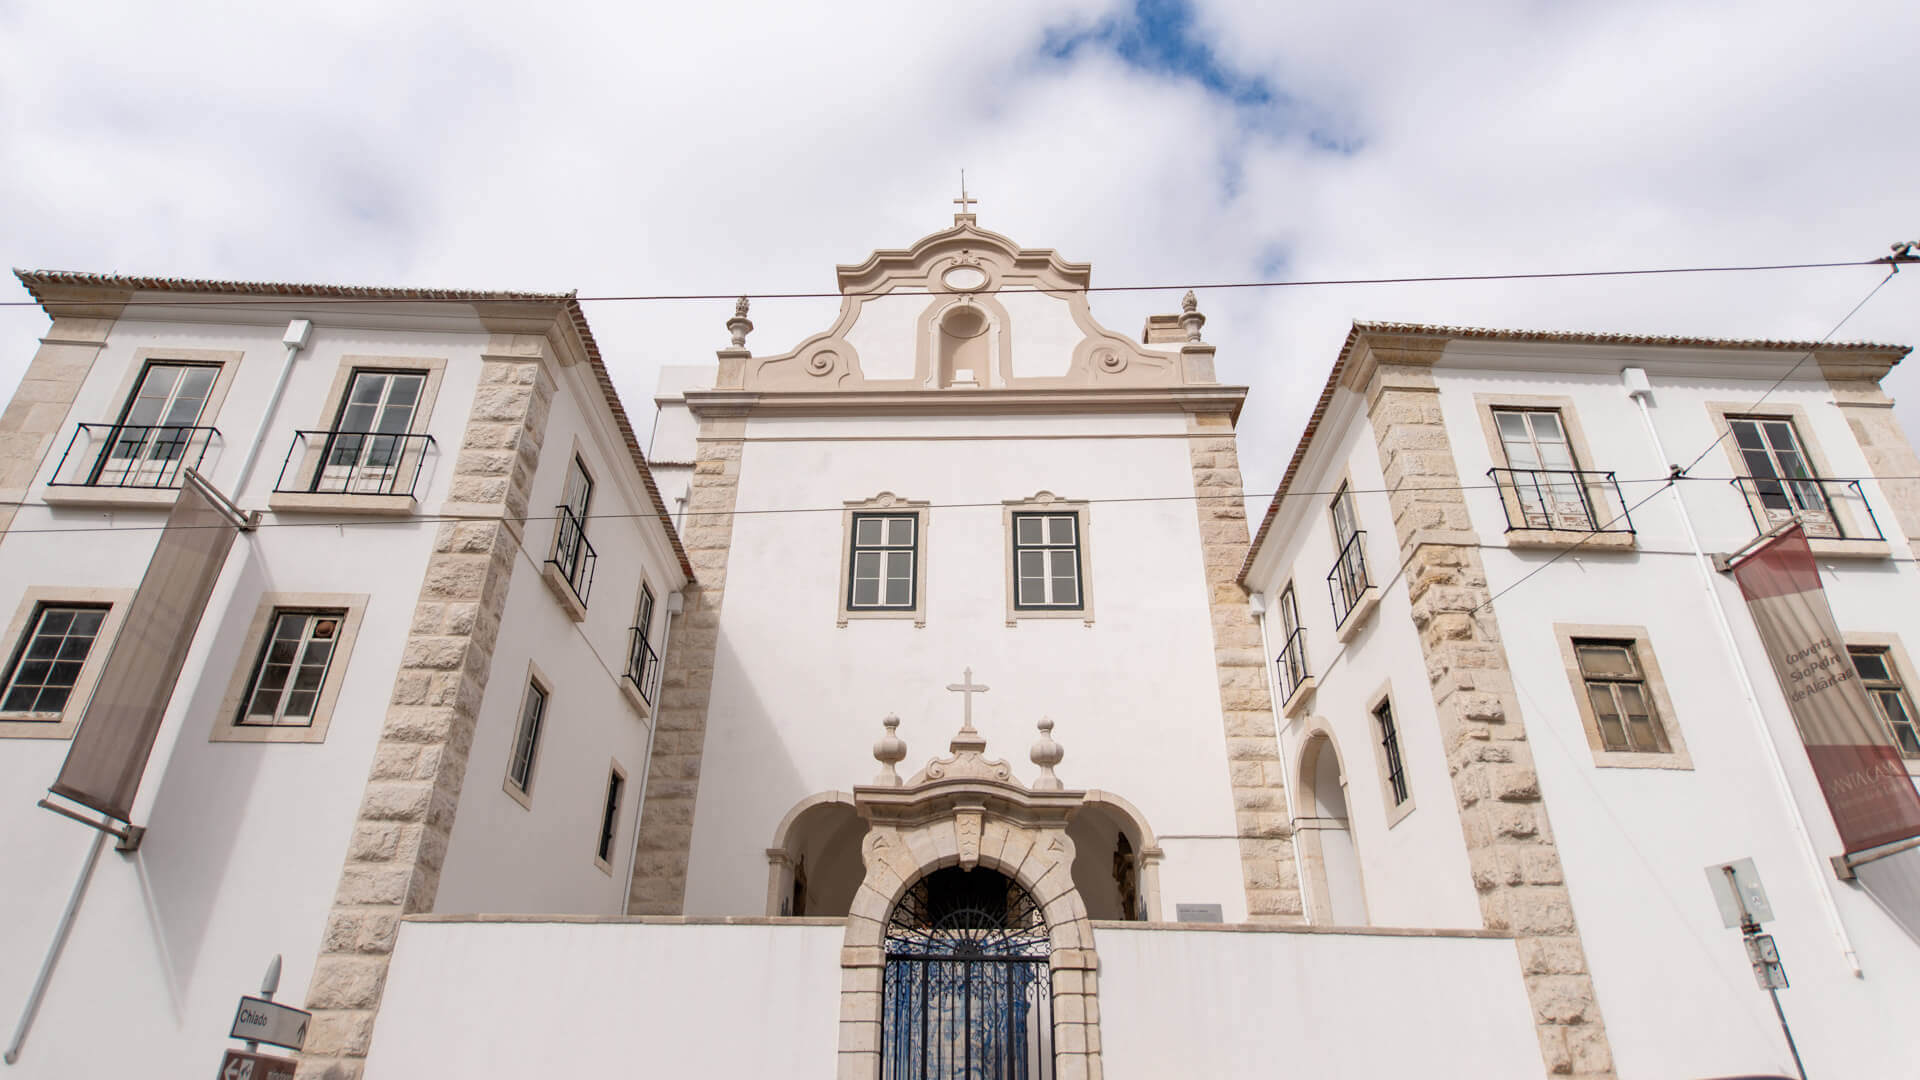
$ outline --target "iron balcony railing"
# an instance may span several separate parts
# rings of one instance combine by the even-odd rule
[[[1305,627],[1294,629],[1276,660],[1282,703],[1291,700],[1295,692],[1310,675],[1307,663],[1305,640]]]
[[[274,490],[283,493],[412,496],[433,438],[426,434],[398,434],[344,431],[296,430]]]
[[[1327,578],[1336,628],[1343,624],[1364,595],[1370,584],[1363,548],[1364,531],[1355,531],[1345,544]]]
[[[221,433],[210,426],[155,425],[148,426],[96,423],[79,423],[49,483],[55,486],[81,486],[158,489],[179,488],[185,469],[199,470],[211,441]]]
[[[1763,535],[1797,519],[1809,538],[1871,542],[1886,539],[1858,481],[1745,476],[1735,478],[1730,482],[1742,492],[1757,530]]]
[[[559,505],[557,509],[557,527],[553,555],[546,561],[554,566],[583,606],[587,604],[597,558],[595,551],[584,535],[584,524],[567,505]]]
[[[660,680],[661,668],[659,658],[646,636],[645,628],[637,626],[630,628],[629,660],[624,677],[633,683],[644,701],[650,706],[654,704]]]
[[[1487,473],[1499,489],[1508,532],[1538,530],[1633,534],[1634,529],[1613,471],[1521,469],[1493,467]]]

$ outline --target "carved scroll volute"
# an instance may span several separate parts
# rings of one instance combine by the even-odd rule
[[[972,870],[979,862],[983,824],[983,811],[978,808],[964,808],[957,811],[955,821],[959,862],[960,868]]]

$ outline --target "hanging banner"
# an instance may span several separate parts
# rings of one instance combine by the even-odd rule
[[[198,624],[239,529],[221,497],[189,470],[143,578],[133,597],[51,792],[122,821],[130,821],[133,800]]]
[[[1733,570],[1782,689],[1847,853],[1852,853],[1920,835],[1920,797],[1877,711],[1861,686],[1828,602],[1804,531],[1797,523],[1740,561]]]

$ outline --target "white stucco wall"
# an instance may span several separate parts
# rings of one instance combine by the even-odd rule
[[[704,925],[411,922],[402,926],[367,1064],[367,1080],[436,1077],[498,1078],[615,1076],[633,1074],[751,1080],[773,1077],[832,1077],[837,1066],[841,925]]]
[[[1707,864],[1753,856],[1778,918],[1766,928],[1775,935],[1793,985],[1781,997],[1811,1075],[1896,1075],[1910,1070],[1920,1043],[1905,1018],[1920,993],[1920,950],[1860,891],[1808,866],[1726,655],[1670,491],[1632,512],[1638,547],[1633,553],[1575,552],[1520,586],[1514,584],[1552,554],[1505,549],[1505,521],[1495,492],[1467,493],[1489,578],[1498,614],[1580,928],[1622,1075],[1707,1075],[1791,1069],[1767,996],[1754,987],[1736,931],[1721,926],[1703,872]],[[1693,765],[1691,770],[1595,768],[1553,630],[1555,622],[1646,626]],[[1441,368],[1437,373],[1450,442],[1467,483],[1493,465],[1473,404],[1476,392],[1573,396],[1594,460],[1583,467],[1613,470],[1624,480],[1663,476],[1666,471],[1616,376]],[[1920,644],[1920,579],[1884,495],[1870,481],[1863,486],[1895,554],[1885,559],[1819,558],[1828,598],[1842,631],[1877,631]],[[1716,584],[1821,860],[1843,849],[1735,582],[1716,574]],[[1689,463],[1716,437],[1707,402],[1757,402],[1773,380],[1663,375],[1653,363],[1654,420],[1670,458]],[[1680,487],[1706,551],[1734,551],[1756,534],[1743,500],[1728,483],[1732,463],[1716,446]],[[1797,405],[1807,410],[1799,434],[1825,457],[1830,475],[1858,477],[1870,472],[1828,388],[1818,379],[1790,381],[1767,397],[1768,406]],[[1822,889],[1833,894],[1866,974],[1856,979],[1843,960],[1818,898]],[[1648,496],[1656,485],[1623,485],[1629,504]]]
[[[1059,772],[1069,786],[1112,791],[1141,809],[1168,854],[1161,873],[1163,911],[1183,902],[1221,904],[1229,921],[1242,917],[1245,905],[1235,833],[1184,414],[1152,416],[843,418],[755,420],[747,428],[698,797],[686,903],[689,914],[765,914],[769,847],[776,824],[804,796],[869,782],[877,768],[870,751],[884,715],[897,713],[909,750],[903,776],[945,751],[962,718],[960,697],[943,689],[969,667],[992,691],[975,698],[975,721],[996,756],[1031,780],[1027,753],[1041,715],[1051,716],[1067,756]],[[1167,495],[1167,502],[1093,502],[1088,532],[1093,626],[1077,618],[1025,619],[1007,626],[1005,502],[1042,490],[1072,501]],[[883,492],[932,503],[926,543],[926,626],[900,619],[857,619],[836,628],[844,504]]]
[[[1099,1001],[1104,1072],[1118,1080],[1153,1080],[1164,1077],[1254,1078],[1296,1075],[1355,1079],[1398,1076],[1480,1078],[1539,1077],[1540,1058],[1513,942],[1498,938],[1213,930],[1126,929],[1103,927],[1094,932],[1100,959]]]
[[[1368,924],[1373,926],[1479,928],[1481,919],[1417,632],[1411,623],[1406,585],[1399,571],[1398,543],[1374,441],[1356,396],[1344,393],[1325,432],[1338,433],[1295,479],[1282,524],[1272,535],[1280,549],[1271,580],[1262,579],[1269,660],[1285,646],[1278,597],[1291,579],[1307,644],[1308,670],[1319,682],[1311,704],[1293,721],[1276,713],[1296,814],[1303,815],[1302,753],[1313,734],[1327,732],[1344,768],[1351,837],[1358,856]],[[1369,574],[1380,590],[1378,606],[1344,645],[1338,638],[1327,579],[1339,555],[1329,517],[1332,494],[1344,482],[1351,486]],[[1390,695],[1413,809],[1393,820],[1385,776],[1375,750],[1378,733],[1370,710],[1384,689]]]
[[[150,830],[136,855],[103,854],[19,1064],[5,1071],[21,1077],[93,1075],[205,1076],[217,1064],[238,996],[255,990],[270,958],[283,956],[282,1000],[303,1001],[438,525],[434,521],[267,512],[262,528],[239,538],[204,614],[149,763],[132,818]],[[309,745],[209,741],[232,675],[255,660],[243,640],[264,593],[363,593],[370,599],[350,655],[335,660],[341,688],[324,742]],[[594,823],[565,822],[566,844],[507,835],[490,854],[498,873],[452,877],[455,899],[495,910],[523,901],[562,910],[618,910],[625,880],[594,870],[591,858],[609,756],[625,755],[630,787],[617,851],[623,874],[644,761],[632,732],[642,730],[616,692],[582,716],[556,714],[552,777],[594,773],[579,795]],[[33,806],[58,772],[67,741],[0,737],[0,955],[0,1024],[11,1034],[93,836],[91,830]],[[436,441],[417,486],[419,517],[433,516],[443,504],[476,386],[485,334],[479,327],[409,331],[333,325],[346,316],[323,314],[292,373],[240,505],[264,510],[295,428],[323,427],[322,403],[346,355],[440,357],[448,362],[427,429]],[[244,356],[220,409],[203,419],[225,436],[204,462],[211,482],[230,492],[283,360],[283,320],[253,312],[260,325],[218,326],[121,319],[95,362],[39,475],[49,477],[76,423],[115,420],[136,350],[146,347],[239,350]],[[662,610],[678,579],[662,535],[649,514],[592,525],[594,541],[622,551],[605,559],[589,647],[539,621],[555,606],[526,560],[516,568],[503,644],[516,667],[493,682],[518,683],[536,641],[551,675],[569,680],[564,702],[611,683],[597,656],[622,659],[641,564],[650,568]],[[134,589],[145,570],[167,510],[43,505],[37,483],[0,541],[0,617],[11,618],[27,587],[50,586]],[[577,368],[555,409],[561,447],[581,429]],[[483,739],[467,782],[499,798],[503,767],[482,762]],[[558,490],[561,453],[544,458],[536,485],[542,499]],[[589,441],[605,468],[612,469],[611,421]],[[529,544],[549,542],[551,522],[529,526]],[[607,484],[608,506],[634,503]],[[593,769],[568,765],[569,756],[599,761]],[[561,786],[537,810],[563,804]],[[553,873],[544,860],[585,872]],[[16,643],[0,642],[0,664]]]
[[[266,526],[237,540],[203,618],[149,763],[132,816],[150,830],[136,855],[103,854],[21,1061],[8,1073],[26,1077],[132,1072],[164,1076],[201,1076],[217,1064],[238,995],[255,990],[271,956],[284,956],[283,997],[303,998],[344,856],[435,529],[429,522],[314,527],[269,513]],[[366,614],[346,665],[326,741],[317,745],[209,742],[232,673],[255,658],[243,648],[246,630],[267,591],[368,594]],[[67,741],[0,738],[0,858],[11,869],[0,895],[0,1014],[11,1033],[94,834],[33,805],[59,771]],[[0,607],[9,618],[30,585],[135,588],[144,572],[166,510],[65,508],[42,506],[35,487],[0,544]],[[75,422],[113,421],[135,349],[152,346],[241,350],[245,356],[220,412],[205,419],[227,438],[206,460],[214,484],[229,489],[279,369],[283,326],[203,328],[122,320],[94,365],[40,477],[49,476]],[[263,508],[294,428],[312,427],[343,354],[446,356],[449,367],[428,429],[443,448],[457,447],[477,377],[478,339],[320,326],[297,365],[240,504]],[[429,457],[421,478],[422,510],[437,507],[451,471],[450,457]],[[113,1017],[114,1040],[94,1039],[102,1016]]]

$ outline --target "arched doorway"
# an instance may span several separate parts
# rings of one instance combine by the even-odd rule
[[[1023,886],[994,870],[951,867],[930,872],[910,886],[894,907],[885,932],[881,1046],[881,1080],[1051,1080],[1054,1072],[1049,928],[1041,908]]]
[[[1303,745],[1300,761],[1300,817],[1295,823],[1303,872],[1311,903],[1310,922],[1317,925],[1365,926],[1369,922],[1358,854],[1350,826],[1342,761],[1329,731],[1315,730]]]
[[[772,847],[768,848],[769,866],[768,914],[776,916],[817,916],[838,917],[847,915],[865,873],[860,846],[868,831],[868,822],[857,813],[852,797],[836,791],[809,797],[791,810],[776,830]]]
[[[1067,833],[1076,853],[1071,868],[1073,883],[1092,919],[1144,921],[1159,917],[1158,864],[1163,854],[1147,824],[1135,808],[1121,798],[1101,791],[1089,791],[1081,808],[1068,825]]]

